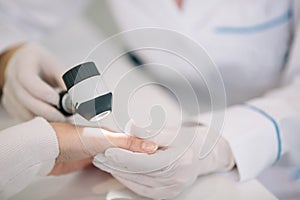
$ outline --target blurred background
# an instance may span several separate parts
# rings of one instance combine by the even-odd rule
[[[88,7],[81,15],[69,19],[62,27],[47,33],[46,37],[41,42],[51,51],[60,58],[61,61],[67,66],[71,67],[82,61],[95,46],[108,37],[118,33],[118,29],[116,27],[108,6],[107,0],[100,0],[102,1],[92,0]],[[287,166],[282,166],[280,162],[271,168],[268,169],[260,175],[259,180],[274,194],[280,199],[288,199],[292,200],[300,199],[300,172],[295,168]],[[7,126],[8,128],[12,123],[8,121],[0,120],[1,127]],[[124,61],[127,66],[130,62]],[[117,46],[120,44],[114,44]]]

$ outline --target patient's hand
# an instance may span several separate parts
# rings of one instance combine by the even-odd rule
[[[111,147],[117,147],[129,150],[129,151],[136,152],[148,153],[149,154],[154,153],[157,149],[157,145],[150,141],[145,141],[137,138],[133,136],[129,136],[125,134],[121,133],[116,133],[102,129],[98,128],[82,127],[64,123],[51,123],[53,128],[56,133],[58,140],[60,153],[56,160],[56,163],[49,175],[59,175],[69,173],[83,168],[92,163],[92,157],[98,153],[103,153],[107,149]]]

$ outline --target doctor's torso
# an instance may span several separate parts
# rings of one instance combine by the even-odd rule
[[[291,39],[292,21],[292,1],[278,1],[275,3],[271,0],[232,0],[228,1],[216,0],[209,1],[195,0],[184,0],[182,8],[178,8],[174,0],[158,1],[150,1],[144,0],[138,1],[126,0],[122,1],[112,0],[109,3],[119,29],[121,31],[145,27],[159,27],[174,30],[186,35],[192,38],[201,44],[206,50],[219,69],[223,77],[226,89],[229,104],[237,103],[263,94],[266,91],[277,86],[279,82],[281,74],[285,65]],[[160,56],[165,56],[165,60],[171,59],[165,55]]]

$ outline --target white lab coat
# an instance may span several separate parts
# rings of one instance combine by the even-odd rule
[[[228,104],[230,105],[241,102],[254,97],[260,96],[268,90],[273,88],[278,85],[278,81],[281,71],[284,66],[284,58],[288,51],[291,35],[291,23],[288,23],[288,14],[290,5],[290,1],[278,1],[275,5],[272,0],[264,0],[244,1],[232,0],[228,1],[216,0],[209,1],[189,0],[184,1],[182,11],[178,10],[173,0],[167,0],[154,3],[146,0],[136,1],[124,0],[126,1],[110,0],[109,3],[120,31],[129,30],[144,27],[161,27],[177,31],[191,37],[202,45],[219,68],[225,84]],[[164,64],[168,66],[177,66],[179,61],[177,60],[173,62],[174,58],[170,55],[146,52],[148,53],[139,52],[142,58],[148,61]],[[157,74],[160,78],[169,79],[168,74],[165,75]],[[130,41],[124,41],[129,45],[135,43],[134,39]],[[284,21],[277,26],[276,23],[279,18]],[[182,63],[183,68],[190,69]],[[149,40],[154,39],[149,36]]]
[[[274,4],[272,0],[264,0],[248,1],[232,0],[233,5],[227,1],[222,3],[216,0],[208,2],[207,1],[187,0],[184,9],[184,13],[179,13],[172,0],[154,2],[150,1],[120,1],[110,0],[110,5],[116,16],[119,26],[122,30],[132,28],[146,26],[159,26],[176,30],[188,34],[203,44],[219,67],[224,79],[229,96],[229,100],[232,104],[258,96],[280,85],[279,79],[285,74],[281,72],[284,66],[284,57],[288,49],[290,37],[290,22],[286,22],[265,32],[256,33],[252,35],[233,33],[229,28],[241,25],[250,25],[270,20],[286,11],[289,5],[289,1],[280,1]],[[53,166],[55,158],[58,154],[58,146],[54,131],[45,120],[40,118],[15,126],[0,132],[0,199],[5,198],[21,190],[37,175],[46,175]],[[267,117],[244,106],[236,106],[228,108],[223,135],[230,144],[242,180],[252,178],[275,161],[278,150],[278,140],[274,126]],[[43,32],[55,28],[65,16],[71,5],[70,1],[32,1],[0,1],[0,32],[4,34],[1,39],[0,48],[2,49],[9,45],[22,40],[35,40],[41,36]],[[292,113],[300,113],[298,92],[300,88],[300,80],[294,82],[288,80],[287,86],[270,92],[266,95],[250,101],[249,104],[254,105],[263,110],[274,118],[279,125],[283,148],[282,152],[287,151],[284,141],[284,135],[282,119],[289,119]],[[287,71],[299,72],[300,64],[295,58],[299,53],[299,37],[294,44],[295,48],[292,52],[289,64],[283,69]],[[244,37],[251,37],[252,48],[243,48]],[[75,5],[71,14],[83,7],[80,3]],[[228,13],[241,14],[241,18],[229,15]],[[211,30],[219,30],[222,34],[216,34]],[[237,77],[232,77],[232,74],[241,74]],[[21,11],[26,11],[26,16],[23,16]],[[156,59],[155,55],[146,59]],[[242,3],[246,3],[248,7],[243,7]],[[252,65],[252,60],[256,61],[256,65]],[[248,12],[240,11],[249,8]],[[259,45],[259,49],[255,49],[255,45]],[[41,16],[40,12],[47,12]],[[217,26],[220,29],[212,29]],[[202,117],[205,124],[206,119]]]

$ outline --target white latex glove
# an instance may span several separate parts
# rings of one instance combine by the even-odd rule
[[[106,150],[105,154],[99,154],[94,157],[94,165],[101,169],[110,173],[122,183],[137,194],[155,199],[167,199],[175,197],[183,190],[194,182],[198,176],[214,172],[226,171],[232,169],[234,165],[233,157],[228,144],[222,137],[220,139],[211,153],[206,156],[205,158],[199,159],[199,151],[205,135],[208,130],[206,127],[202,126],[198,128],[197,137],[193,142],[191,146],[177,160],[173,161],[173,156],[177,154],[176,150],[181,148],[170,145],[168,148],[159,150],[154,154],[149,155],[140,153],[133,153],[129,151],[118,148],[111,148]],[[168,166],[160,168],[165,162],[169,162]],[[150,169],[158,169],[149,172]]]
[[[39,45],[30,43],[31,44],[26,44],[19,48],[13,55],[9,61],[6,70],[5,77],[5,81],[3,89],[3,95],[2,102],[7,111],[13,116],[22,120],[28,120],[36,116],[41,116],[50,121],[65,121],[66,118],[52,105],[57,105],[60,96],[55,88],[63,88],[64,86],[61,76],[64,69],[62,64],[57,61],[56,58],[45,49]]]

